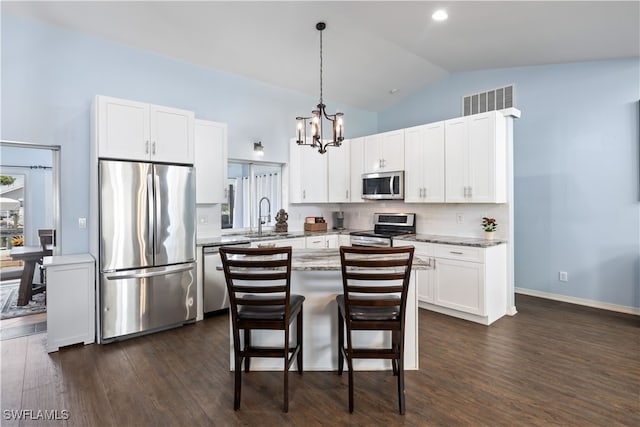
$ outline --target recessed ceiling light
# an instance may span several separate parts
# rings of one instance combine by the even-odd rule
[[[394,89],[389,90],[389,94],[394,94],[398,92],[400,90],[396,88],[392,88]]]
[[[432,18],[433,19],[437,21],[443,21],[447,19],[448,17],[448,15],[446,11],[441,9],[442,10],[438,10],[433,13]]]

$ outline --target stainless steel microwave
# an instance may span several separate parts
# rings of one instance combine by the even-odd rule
[[[393,199],[404,199],[404,171],[397,171],[393,172],[384,172],[365,174],[362,175],[362,199],[368,199],[382,200]]]

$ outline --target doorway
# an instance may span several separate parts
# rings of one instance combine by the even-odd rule
[[[45,146],[27,143],[7,141],[0,141],[0,340],[4,340],[46,331],[46,275],[42,265],[44,256],[59,254],[60,233],[59,194],[59,146]]]

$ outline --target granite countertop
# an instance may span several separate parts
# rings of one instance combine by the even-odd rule
[[[449,236],[422,234],[418,234],[414,236],[405,237],[397,240],[410,241],[455,245],[485,248],[507,243],[507,240],[487,240],[483,238],[474,237]]]
[[[262,236],[258,236],[256,232],[230,234],[214,237],[201,237],[197,238],[197,246],[220,246],[230,244],[234,244],[249,243],[253,241],[274,240],[310,237],[322,235],[347,234],[357,230],[348,229],[340,230],[334,230],[330,229],[325,232],[316,232],[294,231],[283,233],[276,233],[272,231],[265,231]],[[455,245],[486,248],[502,244],[506,244],[507,240],[486,240],[480,237],[469,237],[438,235],[424,234],[416,234],[418,235],[399,238],[396,240]]]
[[[334,270],[338,271],[341,270],[341,262],[339,249],[296,249],[292,251],[292,270],[305,271],[321,271],[325,270],[330,271]],[[412,264],[412,269],[417,270],[423,270],[430,269],[431,265],[429,261],[415,255]]]
[[[221,246],[229,244],[235,244],[248,243],[254,241],[275,240],[310,237],[322,235],[349,234],[352,230],[337,230],[329,229],[325,232],[317,232],[293,231],[281,233],[277,233],[272,231],[265,231],[262,236],[258,236],[257,232],[250,232],[234,234],[228,234],[220,236],[206,237],[198,237],[195,243],[199,246]]]
[[[339,249],[294,249],[292,252],[292,271],[341,271],[341,262]],[[432,268],[429,260],[414,255],[412,266],[412,270],[424,270]],[[219,265],[218,270],[223,269]]]

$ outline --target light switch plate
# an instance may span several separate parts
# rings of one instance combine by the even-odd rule
[[[84,217],[79,217],[78,220],[78,225],[79,229],[86,229],[87,225],[87,219]]]

